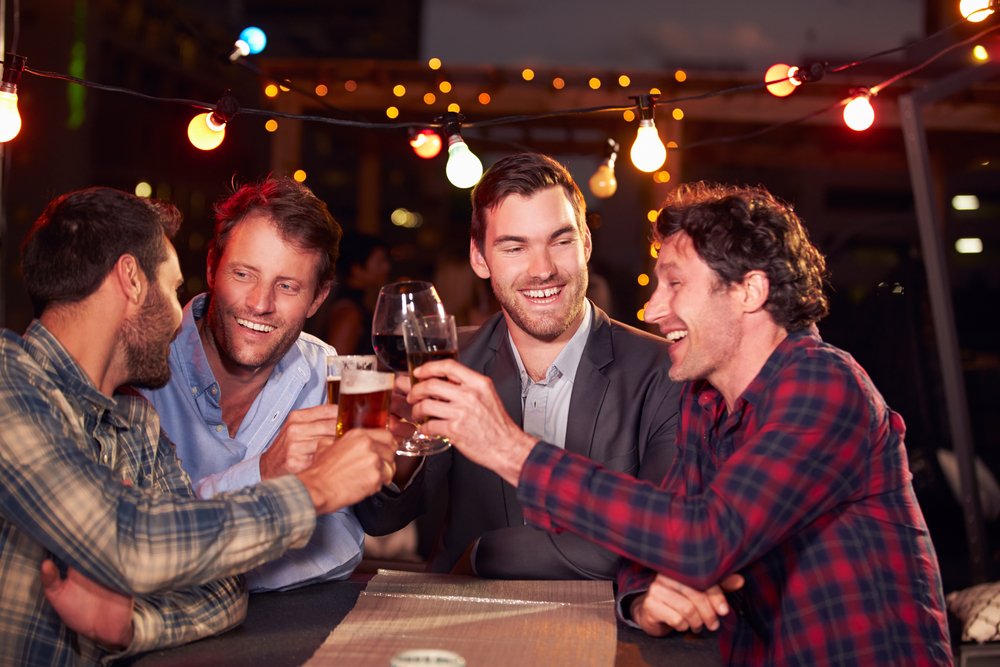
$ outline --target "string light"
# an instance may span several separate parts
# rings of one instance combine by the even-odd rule
[[[850,129],[860,132],[869,129],[874,121],[875,113],[870,101],[871,92],[867,90],[856,91],[850,101],[845,105],[843,115],[845,122]]]
[[[225,137],[226,124],[235,116],[239,109],[239,105],[236,99],[227,93],[217,103],[213,110],[196,115],[189,123],[187,131],[190,142],[197,148],[204,151],[213,150],[221,144]]]
[[[769,93],[777,97],[785,97],[793,93],[802,82],[797,76],[800,68],[782,63],[778,63],[773,65],[766,71],[764,79],[766,88]]]
[[[961,0],[959,4],[959,10],[962,16],[970,22],[977,23],[984,20],[994,13],[994,5],[993,0]]]
[[[426,159],[431,159],[435,157],[440,153],[442,146],[441,136],[433,129],[428,128],[419,131],[411,130],[409,142],[415,153],[420,157]]]
[[[659,137],[654,121],[654,111],[655,97],[650,95],[632,96],[632,99],[636,100],[639,112],[640,120],[635,140],[630,151],[630,156],[634,165],[643,172],[654,172],[662,166],[666,159],[666,149]]]
[[[17,90],[26,62],[26,58],[15,54],[7,54],[3,67],[2,81],[0,81],[0,143],[8,142],[17,136],[21,128],[22,123],[17,104],[18,99]]]
[[[449,113],[444,118],[444,130],[448,140],[448,160],[446,166],[446,175],[449,181],[456,187],[465,189],[473,187],[482,176],[483,168],[481,161],[469,148],[461,136],[460,127],[464,117],[456,113]]]
[[[234,44],[234,48],[229,57],[230,62],[235,62],[242,57],[262,52],[266,45],[267,41],[266,35],[262,29],[254,26],[249,26],[242,31]]]
[[[608,138],[606,148],[606,156],[588,181],[589,187],[594,196],[603,199],[609,198],[615,194],[617,189],[617,182],[614,171],[615,164],[620,146],[614,139]]]

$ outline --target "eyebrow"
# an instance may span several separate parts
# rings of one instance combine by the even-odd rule
[[[506,235],[497,237],[494,241],[492,245],[499,245],[503,243],[526,243],[528,239],[524,236]],[[553,240],[565,234],[575,232],[577,231],[575,225],[567,225],[556,230],[549,235],[549,240]]]

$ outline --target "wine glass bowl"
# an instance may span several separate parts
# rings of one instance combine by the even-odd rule
[[[403,323],[404,340],[411,383],[418,383],[413,373],[416,368],[427,362],[446,359],[456,359],[458,355],[457,333],[454,316],[435,314],[430,316],[410,317]],[[397,444],[397,454],[408,456],[423,456],[442,452],[450,447],[450,442],[444,437],[427,435],[421,431],[420,424],[416,424],[416,430],[410,437]]]
[[[408,372],[408,367],[405,344],[403,338],[403,323],[410,317],[420,317],[432,315],[444,316],[444,307],[432,283],[425,281],[402,281],[385,285],[380,290],[374,313],[372,327],[372,344],[380,362],[387,368],[400,373]]]

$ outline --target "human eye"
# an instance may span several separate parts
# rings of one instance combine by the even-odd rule
[[[297,294],[299,290],[298,285],[294,283],[286,281],[282,281],[277,284],[278,290],[284,293],[292,295]]]
[[[501,254],[508,255],[516,255],[524,251],[524,246],[520,245],[514,245],[512,244],[510,245],[501,246],[499,250]]]
[[[250,273],[243,269],[239,268],[235,268],[230,272],[236,279],[241,280],[248,280],[250,277]]]

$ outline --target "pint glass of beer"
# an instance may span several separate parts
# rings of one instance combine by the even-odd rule
[[[371,370],[376,370],[377,359],[376,355],[329,355],[326,362],[327,372],[327,396],[329,404],[337,404],[339,400],[339,390],[343,369],[347,367]]]
[[[337,437],[341,436],[352,428],[388,428],[389,408],[395,374],[386,372],[348,367],[342,370],[337,425]]]

